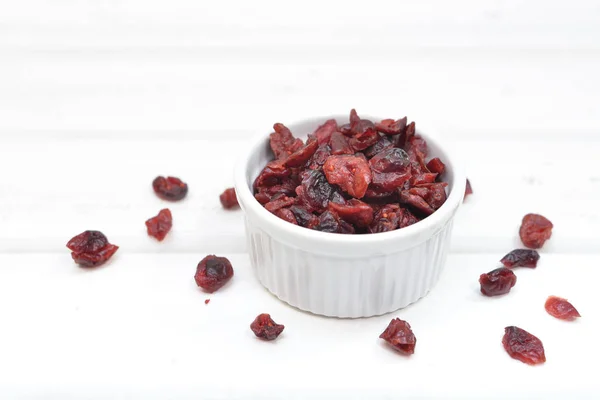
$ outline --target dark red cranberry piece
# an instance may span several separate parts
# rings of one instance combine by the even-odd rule
[[[270,145],[272,150],[275,155],[276,159],[285,158],[301,148],[304,145],[302,140],[294,138],[290,130],[281,123],[276,123],[273,127],[275,132],[270,135]]]
[[[207,292],[211,293],[216,291],[225,285],[234,275],[234,271],[230,262],[226,257],[218,257],[214,255],[208,255],[198,264],[195,277],[196,284]]]
[[[445,170],[445,165],[438,157],[432,159],[426,164],[427,168],[430,172],[435,173],[439,175],[443,174]]]
[[[406,191],[402,190],[404,191],[400,191],[400,202],[404,204],[409,206],[417,212],[422,214],[426,216],[431,215],[435,210],[420,196],[416,194],[410,193],[410,191]]]
[[[204,303],[206,304],[204,305],[208,305],[210,303],[210,299],[205,299]]]
[[[331,155],[350,155],[354,154],[354,151],[348,142],[347,138],[343,134],[339,132],[334,132],[330,139]]]
[[[366,157],[371,158],[375,156],[381,152],[394,146],[389,137],[385,136],[381,136],[377,142],[372,146],[364,150],[363,152]]]
[[[334,192],[333,186],[331,186],[322,172],[318,170],[312,170],[306,174],[306,175],[302,181],[301,185],[296,188],[298,199],[300,205],[305,205],[312,211],[322,212],[326,209],[330,199]]]
[[[394,349],[402,354],[407,355],[414,354],[416,343],[416,338],[409,323],[398,318],[394,318],[390,323],[383,333],[379,337],[391,345]]]
[[[462,200],[467,199],[465,198],[473,193],[473,191],[470,182],[467,178],[466,181],[466,186],[465,190],[464,199]]]
[[[335,213],[344,220],[359,227],[367,227],[373,222],[373,208],[369,205],[357,199],[352,199],[343,204],[339,204],[332,202],[329,203],[329,209]]]
[[[525,249],[515,249],[503,257],[500,262],[507,268],[523,267],[536,268],[538,261],[540,257],[539,253],[535,250]]]
[[[403,228],[414,224],[418,222],[420,220],[407,209],[401,209],[401,215],[399,221],[399,228]]]
[[[487,296],[494,296],[506,294],[510,292],[511,288],[515,286],[517,278],[513,271],[504,267],[502,267],[481,275],[479,280],[481,288],[481,293]]]
[[[559,297],[553,296],[549,296],[545,304],[545,308],[548,313],[554,317],[559,319],[568,321],[572,321],[581,316],[574,306],[567,300]]]
[[[340,233],[341,229],[339,217],[335,214],[329,211],[324,211],[319,217],[319,222],[314,229],[320,231],[330,233]]]
[[[318,217],[313,214],[303,207],[299,206],[293,206],[289,209],[294,215],[296,220],[299,225],[307,228],[312,229],[319,223]]]
[[[284,330],[285,326],[280,324],[275,323],[269,314],[259,314],[250,326],[251,329],[258,338],[265,340],[271,341],[276,339]]]
[[[542,247],[546,241],[551,237],[553,225],[548,219],[541,215],[537,214],[526,214],[523,218],[519,233],[521,240],[526,247],[534,249],[538,249]]]
[[[445,202],[447,198],[445,188],[447,185],[447,183],[444,182],[440,183],[433,183],[421,184],[417,189],[425,189],[425,191],[421,197],[435,210],[439,209]],[[409,192],[410,192],[414,189],[410,189]]]
[[[310,169],[319,169],[323,166],[327,159],[331,154],[331,148],[328,144],[324,144],[319,146],[319,147],[313,156],[310,163],[308,167]]]
[[[278,161],[270,161],[267,165],[261,172],[256,179],[254,183],[254,188],[257,189],[264,187],[274,186],[280,184],[290,176],[292,172],[291,169],[285,167],[282,162]]]
[[[505,328],[505,333],[502,340],[503,347],[510,356],[515,359],[527,364],[532,365],[545,363],[546,359],[543,345],[540,339],[526,331],[515,326],[510,326]]]
[[[72,252],[71,256],[76,263],[83,267],[94,267],[102,265],[112,257],[119,247],[109,243],[107,238],[102,232],[96,231],[86,231],[72,238],[67,244],[67,246]]]
[[[349,145],[351,146],[353,150],[357,152],[362,151],[376,144],[379,140],[380,136],[375,129],[369,129],[364,132],[355,135],[351,137],[348,141]]]
[[[337,123],[335,119],[330,119],[320,126],[317,129],[313,134],[316,138],[319,144],[320,145],[329,143],[329,141],[332,135],[337,129]]]
[[[296,200],[295,198],[291,198],[286,196],[282,196],[274,200],[275,199],[273,199],[265,205],[265,207],[269,212],[274,213],[278,210],[285,207],[288,207],[295,204]]]
[[[164,239],[172,227],[172,215],[170,209],[161,209],[157,216],[149,219],[145,222],[147,229],[148,235],[153,237],[160,241],[164,240]]]
[[[236,193],[234,188],[227,188],[220,196],[220,201],[224,209],[230,209],[238,207],[239,205],[237,198]]]
[[[274,214],[278,217],[286,221],[295,225],[299,225],[294,214],[290,209],[286,208],[282,208],[277,210]]]
[[[154,179],[152,185],[154,191],[158,197],[164,200],[173,201],[177,201],[181,200],[186,197],[188,191],[188,187],[186,183],[182,182],[179,178],[173,177],[166,177],[159,176]]]
[[[342,190],[351,196],[359,199],[364,196],[371,181],[371,171],[367,162],[364,158],[355,156],[349,156],[333,156],[329,157],[324,166],[324,172],[329,183],[339,185]]]
[[[396,135],[404,133],[407,125],[407,117],[398,120],[388,119],[383,120],[379,123],[375,124],[375,126],[378,131],[387,135]]]
[[[374,216],[373,221],[369,227],[369,233],[378,233],[392,231],[398,229],[399,223],[402,216],[402,211],[398,204],[387,204],[381,208],[376,212]]]
[[[402,186],[411,176],[410,162],[407,154],[404,150],[397,148],[388,148],[375,156],[368,162],[371,169],[373,186],[383,191],[392,191]]]
[[[311,139],[313,140],[308,140],[307,144],[290,155],[284,160],[284,166],[289,167],[299,167],[305,164],[314,154],[318,148],[318,143],[316,139]]]

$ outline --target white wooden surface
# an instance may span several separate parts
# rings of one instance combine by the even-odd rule
[[[0,398],[339,398],[456,397],[592,398],[600,396],[600,386],[590,366],[600,355],[594,336],[600,327],[595,296],[599,259],[600,139],[600,7],[597,1],[408,1],[332,2],[228,1],[224,2],[115,0],[109,1],[0,1],[0,170],[4,171],[0,200]],[[231,167],[246,138],[279,122],[321,114],[344,113],[353,107],[370,114],[405,115],[438,127],[462,157],[476,192],[457,216],[452,254],[438,287],[424,300],[391,316],[355,321],[328,320],[291,309],[265,292],[253,277],[245,251],[241,213],[221,210],[217,194],[232,184]],[[497,259],[519,244],[516,233],[521,218],[527,212],[541,212],[555,223],[554,235],[544,248],[539,269],[521,272],[513,294],[501,299],[485,299],[477,294],[477,275],[497,267]],[[166,205],[153,196],[149,183],[158,174],[180,175],[191,185],[187,201],[172,205],[176,226],[167,240],[159,244],[147,238],[143,221]],[[63,244],[83,229],[100,229],[121,248],[110,264],[96,271],[82,271],[73,264]],[[548,364],[532,369],[508,358],[499,345],[504,326],[514,323],[539,335],[547,346]],[[230,256],[237,275],[225,290],[208,297],[196,290],[192,278],[196,263],[209,252]],[[418,337],[417,353],[408,360],[385,349],[376,338],[393,316],[410,320]],[[278,343],[254,341],[248,325],[259,312],[269,312],[288,327]],[[585,316],[572,326],[552,319],[542,311],[546,295],[567,296]]]

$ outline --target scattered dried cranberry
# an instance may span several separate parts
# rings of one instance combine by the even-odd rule
[[[481,287],[481,293],[487,296],[495,296],[505,294],[510,292],[511,288],[515,286],[517,278],[513,271],[507,268],[502,267],[481,275],[479,280]]]
[[[538,261],[540,257],[539,253],[535,250],[525,249],[515,249],[503,257],[500,262],[507,268],[523,267],[536,268]]]
[[[234,271],[230,262],[227,258],[222,257],[218,257],[214,255],[208,255],[198,264],[194,279],[198,286],[210,293],[214,292],[224,286],[234,275]]]
[[[253,186],[255,199],[277,217],[302,227],[334,233],[379,233],[404,228],[426,218],[440,208],[447,201],[446,183],[439,180],[445,169],[443,161],[436,157],[427,160],[428,148],[426,141],[416,133],[415,123],[405,117],[400,119],[385,119],[377,123],[360,117],[354,109],[350,111],[349,123],[340,125],[333,119],[326,121],[308,136],[306,143],[294,137],[289,129],[282,124],[276,123],[270,136],[270,146],[275,158],[267,164],[255,179]]]
[[[416,343],[416,338],[409,323],[398,318],[394,318],[390,323],[383,333],[379,337],[389,343],[394,349],[403,354],[408,355],[414,354]]]
[[[205,299],[204,303],[206,304],[204,305],[208,305],[210,303],[210,299]]]
[[[239,205],[237,198],[236,193],[234,188],[227,188],[220,196],[220,201],[224,209],[230,209],[238,207]]]
[[[72,238],[66,245],[72,252],[71,256],[76,263],[83,267],[94,267],[102,265],[112,257],[119,247],[109,243],[107,238],[102,232],[96,231],[86,231]]]
[[[559,297],[553,296],[549,296],[545,304],[545,308],[548,313],[554,317],[560,319],[568,321],[572,321],[581,316],[574,306],[570,302],[565,299]]]
[[[510,326],[505,328],[505,333],[502,340],[503,347],[511,357],[529,365],[534,365],[544,363],[546,359],[543,345],[540,339],[526,331],[515,326]]]
[[[327,180],[331,184],[336,184],[340,186],[343,191],[356,198],[362,198],[366,192],[368,187],[371,182],[371,171],[368,164],[363,157],[344,155],[342,156],[333,156],[329,157],[324,166],[324,170]]]
[[[548,219],[538,214],[526,214],[523,218],[519,233],[521,240],[526,247],[536,249],[541,248],[547,240],[551,237],[553,225]]]
[[[466,179],[466,186],[465,191],[464,198],[465,200],[467,196],[472,194],[473,192],[469,179]]]
[[[250,326],[251,329],[257,337],[266,340],[271,341],[276,339],[284,330],[285,326],[274,322],[269,314],[259,314]]]
[[[149,219],[145,222],[147,229],[148,235],[155,237],[158,241],[162,241],[166,236],[172,227],[172,215],[169,209],[161,209],[157,216]]]
[[[188,191],[188,187],[186,183],[182,182],[179,178],[173,177],[166,177],[159,176],[154,179],[152,184],[154,192],[156,193],[158,197],[164,200],[173,201],[177,201],[181,200],[186,197]]]

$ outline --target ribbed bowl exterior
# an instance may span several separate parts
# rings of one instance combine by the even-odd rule
[[[348,318],[368,317],[385,314],[405,307],[426,295],[437,282],[442,271],[450,244],[452,225],[452,218],[436,233],[425,241],[411,248],[387,254],[359,257],[330,256],[303,250],[279,241],[262,230],[250,220],[246,218],[246,231],[251,262],[259,280],[267,289],[280,299],[297,308],[316,314],[333,317]]]

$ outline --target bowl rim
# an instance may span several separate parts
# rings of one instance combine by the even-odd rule
[[[267,228],[269,233],[276,232],[293,237],[306,244],[313,244],[319,248],[326,240],[330,245],[345,246],[358,246],[362,247],[398,244],[401,240],[413,241],[418,237],[423,236],[422,241],[433,235],[451,218],[462,203],[466,184],[466,177],[459,165],[455,163],[456,158],[445,143],[431,128],[421,129],[418,122],[416,132],[424,137],[428,143],[432,143],[446,156],[444,163],[452,168],[453,176],[452,187],[448,187],[449,193],[446,201],[441,207],[428,217],[410,226],[392,231],[379,233],[355,235],[322,232],[295,225],[281,219],[264,208],[254,197],[247,180],[248,163],[253,155],[263,146],[268,139],[273,129],[265,129],[265,133],[255,135],[248,144],[239,158],[235,166],[234,178],[236,193],[241,207],[247,215],[250,212],[258,217]],[[339,122],[344,120],[348,116],[338,115],[329,115],[302,119],[284,124],[294,132],[293,126],[302,125],[320,125],[329,119],[335,119]],[[385,119],[361,114],[361,118],[377,121]]]

